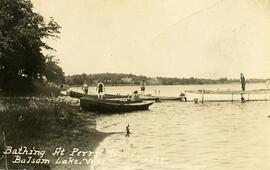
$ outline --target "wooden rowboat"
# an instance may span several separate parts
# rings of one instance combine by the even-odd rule
[[[95,94],[87,94],[87,95],[83,93],[72,91],[70,91],[69,94],[70,97],[79,98],[86,96],[91,97],[97,98],[98,96]],[[120,98],[126,98],[129,96],[127,95],[121,95],[109,94],[105,94],[104,97],[104,99]]]
[[[83,110],[88,111],[94,111],[106,113],[124,112],[128,112],[142,110],[148,110],[150,105],[154,104],[153,103],[153,102],[134,101],[130,101],[112,100],[96,99],[91,97],[84,97],[80,98],[80,105]]]

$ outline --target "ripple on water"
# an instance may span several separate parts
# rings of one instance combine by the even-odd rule
[[[265,137],[269,136],[270,120],[267,116],[270,114],[270,102],[247,103],[243,105],[239,103],[216,103],[199,104],[195,105],[191,103],[166,102],[154,104],[150,111],[129,113],[124,115],[107,115],[97,118],[97,126],[101,131],[112,132],[125,132],[125,127],[128,122],[130,125],[130,129],[133,134],[128,138],[121,134],[113,135],[105,139],[97,148],[94,160],[94,170],[101,170],[105,169],[116,170],[123,169],[128,170],[144,169],[155,170],[175,169],[192,170],[252,170],[256,169],[263,170],[269,170],[268,164],[269,158],[267,150],[269,144]],[[108,150],[112,149],[116,156],[113,156],[108,153],[102,153],[102,148]],[[108,128],[102,129],[105,125]]]

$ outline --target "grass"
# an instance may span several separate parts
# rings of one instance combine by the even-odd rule
[[[55,133],[59,133],[59,128],[66,128],[70,124],[72,124],[73,114],[74,114],[70,108],[70,106],[63,102],[59,102],[54,100],[48,100],[44,99],[38,100],[34,98],[27,98],[29,99],[21,98],[7,98],[2,100],[2,110],[0,113],[1,120],[0,121],[0,128],[5,131],[8,138],[16,139],[21,137],[21,136],[33,138],[37,138],[44,137],[42,133],[46,132],[46,134]]]
[[[54,162],[56,158],[52,156],[52,153],[56,147],[64,147],[67,151],[71,151],[74,148],[79,148],[83,150],[94,150],[98,143],[108,135],[95,130],[95,116],[80,112],[78,108],[61,101],[57,100],[57,98],[49,98],[3,97],[0,100],[0,133],[5,132],[6,140],[8,145],[15,147],[23,146],[34,147],[41,150],[46,150],[45,157],[51,160],[51,165],[17,164],[13,164],[11,163],[14,157],[8,156],[9,168],[17,168],[49,169],[57,167],[61,169],[66,169],[71,167],[56,166]],[[86,169],[89,167],[77,166],[71,165],[72,169]],[[0,159],[0,169],[4,167],[4,162]],[[0,139],[0,143],[2,146],[2,134]],[[0,153],[4,152],[1,146]]]
[[[60,86],[53,83],[47,82],[35,82],[32,89],[33,90],[32,94],[34,95],[45,96],[49,96],[51,97],[55,96],[59,96],[62,89],[61,90]]]

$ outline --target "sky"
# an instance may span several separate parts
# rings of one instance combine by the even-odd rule
[[[57,52],[49,51],[60,59],[60,65],[67,75],[86,73],[87,74],[111,72],[116,73],[130,73],[149,76],[180,77],[219,78],[221,77],[238,78],[241,71],[248,78],[270,78],[270,0],[138,0],[134,1],[128,0],[32,0],[34,4],[34,11],[41,14],[46,18],[53,17],[62,28],[59,40],[46,40]]]

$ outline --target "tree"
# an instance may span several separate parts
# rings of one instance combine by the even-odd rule
[[[63,83],[65,82],[65,78],[64,73],[62,69],[58,64],[58,60],[54,60],[55,57],[51,56],[47,56],[46,62],[46,66],[44,74],[46,78],[48,81],[56,83],[56,84]]]
[[[51,18],[47,23],[40,14],[33,12],[33,5],[30,0],[0,0],[0,72],[1,78],[0,83],[0,88],[6,91],[13,91],[14,86],[21,86],[28,88],[32,81],[36,79],[44,79],[46,68],[46,58],[42,52],[44,50],[52,50],[53,48],[43,41],[47,38],[52,37],[58,38],[60,26]]]

